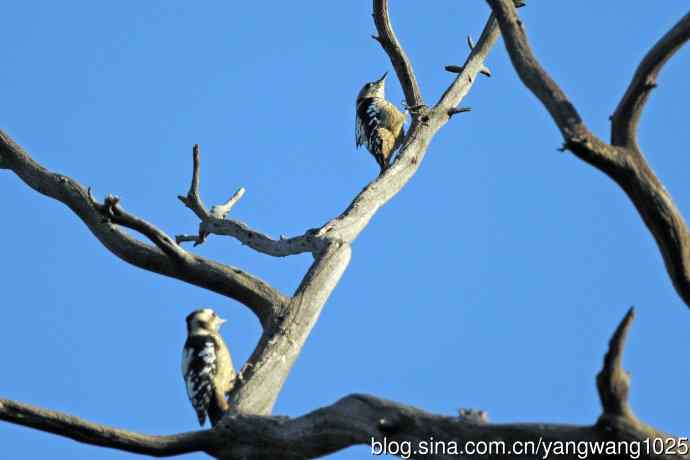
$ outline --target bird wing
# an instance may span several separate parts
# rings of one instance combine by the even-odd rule
[[[356,146],[366,145],[368,149],[370,149],[369,142],[371,134],[380,124],[379,114],[374,103],[373,98],[366,98],[357,103],[356,114]]]
[[[185,380],[187,393],[191,403],[197,413],[201,427],[204,424],[208,408],[214,391],[213,386],[213,379],[217,371],[216,359],[217,360],[215,341],[209,336],[195,335],[188,338],[185,346],[185,350],[182,360],[182,372]]]
[[[355,142],[357,148],[366,143],[366,138],[363,124],[361,119],[357,114],[356,118]]]

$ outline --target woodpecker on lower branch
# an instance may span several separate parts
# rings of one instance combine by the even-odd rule
[[[356,147],[366,145],[368,151],[373,155],[383,172],[389,167],[392,154],[402,143],[404,136],[403,128],[405,116],[397,107],[385,99],[385,85],[386,73],[378,80],[365,84],[358,94],[356,102]]]
[[[212,425],[216,424],[228,410],[227,395],[233,386],[237,375],[234,369],[230,353],[219,331],[220,326],[227,321],[218,316],[212,309],[206,308],[197,310],[188,315],[186,319],[187,327],[187,339],[183,348],[181,368],[188,396],[197,415],[201,427],[204,425],[207,413]]]

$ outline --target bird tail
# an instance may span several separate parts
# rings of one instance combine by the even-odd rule
[[[205,423],[206,419],[206,416],[204,411],[202,410],[197,410],[196,412],[200,426],[203,427]]]
[[[224,395],[216,394],[214,398],[212,398],[209,404],[207,412],[212,426],[215,426],[223,417],[228,410],[229,407]]]
[[[384,128],[377,128],[376,137],[377,141],[375,147],[375,158],[381,168],[381,172],[385,171],[390,165],[391,154],[396,146],[396,139],[390,131]]]

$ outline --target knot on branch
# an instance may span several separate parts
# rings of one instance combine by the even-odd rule
[[[458,411],[459,418],[466,422],[478,424],[487,424],[489,421],[488,413],[483,410],[472,409],[466,408],[460,408]]]

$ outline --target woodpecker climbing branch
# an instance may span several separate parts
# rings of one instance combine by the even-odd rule
[[[580,426],[540,423],[489,424],[481,412],[461,410],[459,415],[435,415],[414,407],[363,394],[351,394],[332,404],[296,418],[230,413],[213,429],[167,436],[150,436],[88,422],[70,415],[38,408],[13,401],[0,399],[0,419],[66,437],[84,443],[159,457],[202,451],[219,459],[253,459],[290,460],[316,458],[356,445],[372,446],[372,442],[410,442],[413,447],[432,439],[449,444],[453,442],[462,450],[468,441],[501,447],[507,450],[492,452],[495,457],[505,456],[510,449],[531,443],[542,448],[537,452],[524,451],[525,456],[542,458],[554,453],[555,443],[597,443],[601,446],[637,442],[662,442],[664,446],[674,445],[661,456],[641,450],[639,458],[689,458],[687,440],[662,433],[639,422],[630,411],[621,411],[618,404],[609,404],[609,398],[627,401],[627,377],[624,394],[617,391],[621,375],[621,358],[625,337],[633,319],[631,309],[613,335],[603,368],[597,379],[603,410],[602,415],[595,424]],[[424,458],[445,459],[458,458],[456,453],[439,449]],[[582,452],[573,449],[558,457],[575,460]],[[398,455],[404,458],[405,452],[399,451]]]
[[[175,247],[170,238],[154,226],[125,212],[112,199],[109,206],[98,204],[86,188],[70,177],[52,172],[38,163],[3,131],[0,131],[0,158],[24,183],[39,193],[64,203],[83,221],[98,240],[110,251],[122,260],[140,268],[184,281],[234,299],[250,308],[263,324],[267,323],[274,311],[281,308],[289,299],[262,280],[237,268],[219,263],[187,252]],[[145,234],[160,247],[148,245],[132,237],[122,230],[115,220]]]
[[[453,110],[462,101],[474,84],[476,77],[484,68],[484,61],[496,40],[498,30],[490,17],[480,38],[472,50],[461,73],[435,107],[431,109],[422,106],[416,108],[416,113],[396,160],[385,172],[365,187],[342,213],[325,224],[315,233],[320,237],[352,242],[368,224],[377,211],[397,194],[416,173],[426,155],[428,146],[435,135],[457,111]],[[405,67],[411,69],[412,65],[399,42],[395,39],[396,46],[392,48],[382,45],[394,66],[403,59]],[[374,0],[374,19],[380,32],[387,29],[378,24],[391,24],[388,18],[387,3]],[[406,82],[401,79],[401,84],[405,88]],[[408,98],[408,105],[412,104]]]
[[[208,219],[209,215],[201,198],[199,189],[201,169],[200,171],[200,148],[198,144],[193,145],[193,169],[191,182],[189,190],[186,195],[177,196],[179,200],[195,213],[200,220],[204,221]]]
[[[564,148],[570,150],[579,158],[605,173],[622,188],[634,205],[656,241],[670,277],[677,292],[686,305],[690,308],[690,235],[686,222],[670,195],[647,162],[634,137],[640,113],[648,96],[649,89],[664,64],[677,49],[690,38],[690,19],[687,14],[654,46],[641,63],[613,118],[612,133],[613,145],[608,144],[592,134],[566,95],[539,64],[531,49],[527,37],[512,1],[508,0],[487,0],[498,20],[507,50],[514,67],[521,80],[537,97],[548,111],[564,137]]]
[[[210,215],[218,219],[224,219],[232,208],[244,195],[246,191],[244,187],[240,187],[225,203],[218,205],[211,206]]]

